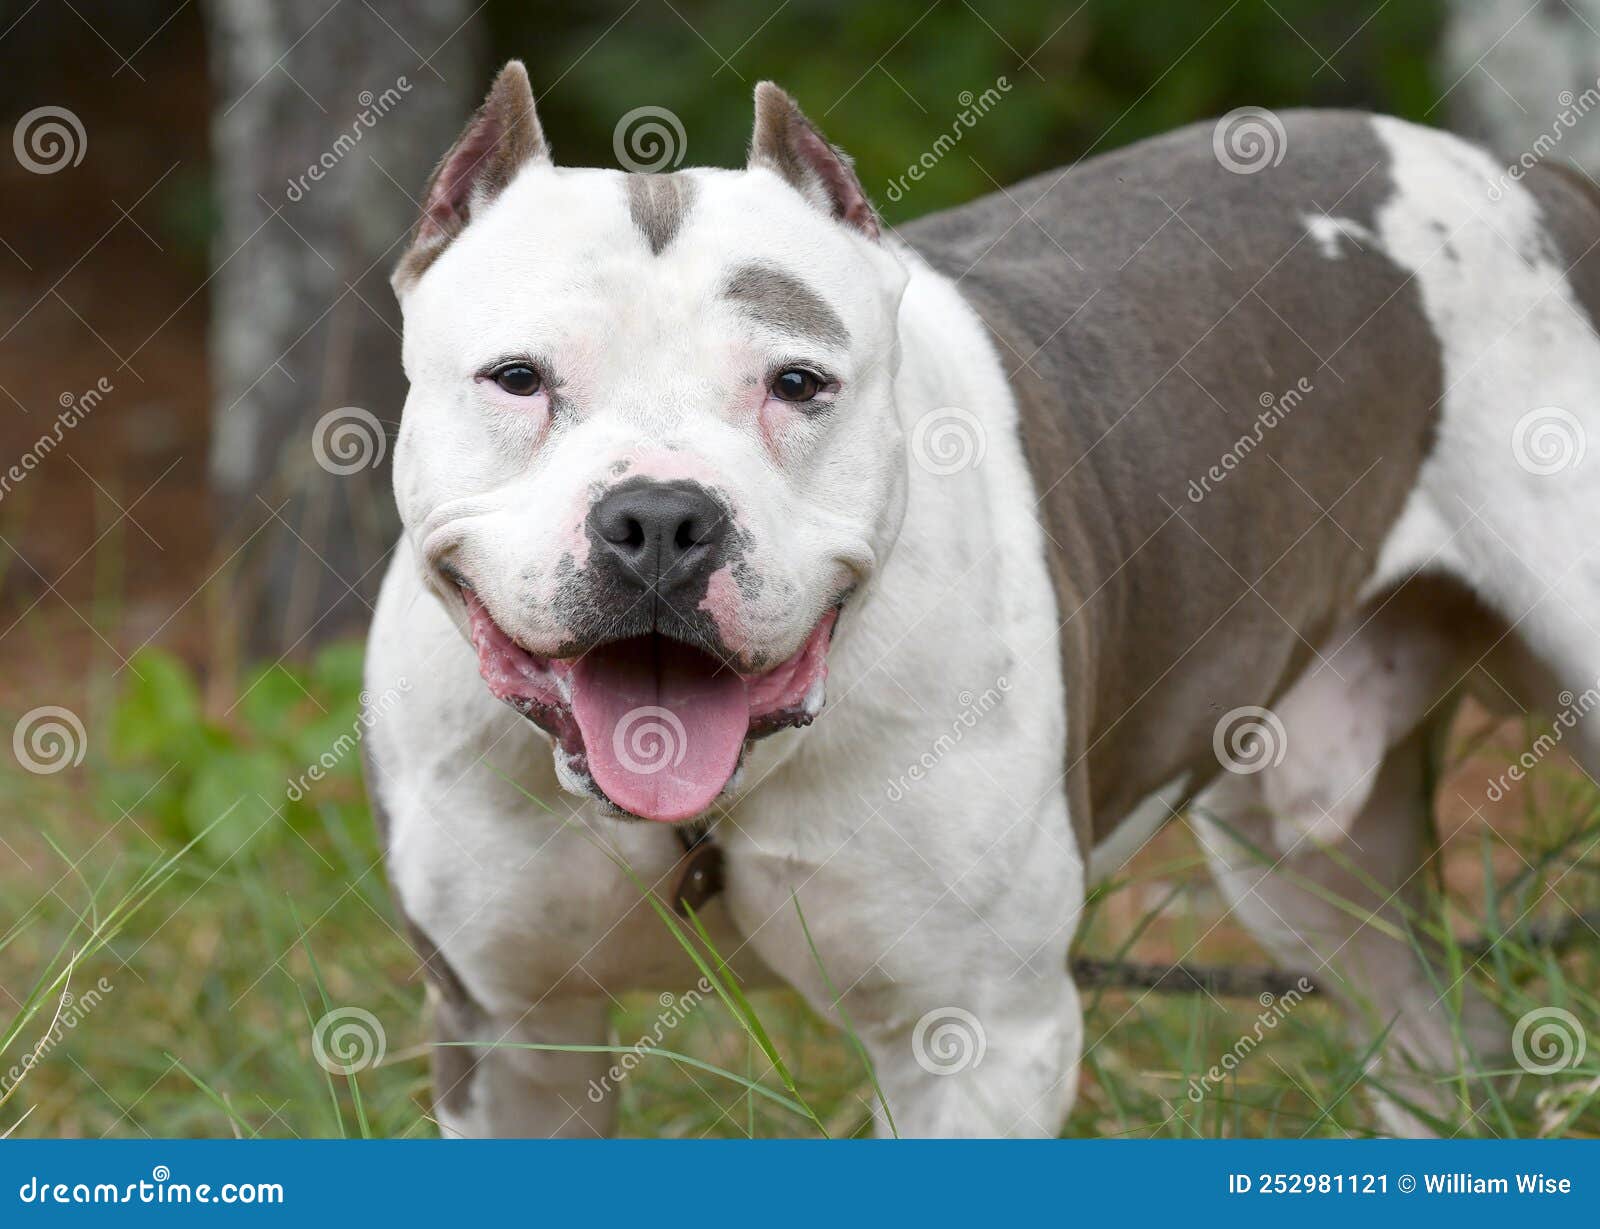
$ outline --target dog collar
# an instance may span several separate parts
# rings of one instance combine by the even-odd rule
[[[724,867],[722,851],[713,839],[709,821],[703,819],[684,825],[676,826],[674,830],[684,849],[679,872],[672,896],[673,908],[681,916],[687,917],[690,911],[699,912],[705,904],[720,893],[724,886]]]

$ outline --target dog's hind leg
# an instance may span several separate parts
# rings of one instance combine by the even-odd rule
[[[1400,592],[1345,635],[1342,644],[1278,701],[1267,737],[1282,740],[1283,759],[1252,772],[1228,771],[1198,799],[1191,813],[1196,833],[1233,911],[1281,963],[1308,971],[1346,1007],[1361,1045],[1384,1038],[1385,1055],[1378,1081],[1396,1094],[1377,1101],[1386,1127],[1409,1135],[1427,1130],[1422,1119],[1399,1108],[1407,1104],[1438,1118],[1447,1117],[1466,1086],[1440,1081],[1462,1070],[1491,1067],[1506,1048],[1506,1025],[1475,986],[1446,972],[1429,921],[1431,838],[1428,749],[1435,728],[1449,718],[1450,697],[1480,640],[1459,631],[1481,624],[1470,607],[1445,593],[1420,588]]]

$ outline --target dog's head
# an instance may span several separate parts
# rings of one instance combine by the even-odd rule
[[[892,400],[898,303],[905,279],[850,166],[776,86],[758,86],[749,166],[646,175],[554,165],[522,65],[513,61],[432,177],[412,243],[394,277],[405,315],[404,358],[410,389],[395,457],[396,499],[423,576],[473,643],[486,686],[550,734],[562,783],[640,817],[674,821],[702,813],[729,785],[748,741],[811,721],[820,710],[835,620],[880,564],[897,531],[904,500],[904,447]]]

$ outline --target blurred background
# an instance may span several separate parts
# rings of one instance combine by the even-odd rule
[[[1600,73],[1600,0],[1046,0],[826,3],[819,0],[287,0],[9,1],[0,5],[0,117],[13,142],[0,150],[0,710],[18,763],[0,771],[0,1134],[431,1134],[416,966],[393,927],[354,754],[304,778],[353,727],[364,625],[396,533],[387,464],[404,397],[396,307],[387,283],[429,172],[507,57],[525,59],[558,162],[615,166],[625,115],[662,107],[683,127],[687,164],[741,164],[756,80],[777,79],[857,162],[862,181],[891,223],[964,201],[1030,174],[1239,107],[1346,106],[1381,110],[1523,149]],[[1331,1019],[1308,1007],[1229,1097],[1184,1107],[1182,1071],[1236,1034],[1255,1006],[1111,997],[1092,1005],[1094,1052],[1075,1131],[1169,1134],[1363,1132],[1367,1111],[1344,1094],[1363,1068]],[[1593,791],[1558,755],[1509,800],[1526,843],[1509,851],[1469,809],[1454,817],[1440,925],[1479,934],[1493,915],[1530,913],[1561,875],[1564,908],[1593,887],[1569,855],[1595,814]],[[1160,959],[1207,935],[1202,956],[1260,960],[1220,918],[1185,833],[1175,830],[1099,897],[1086,943]],[[658,1063],[630,1080],[624,1128],[635,1133],[792,1133],[808,1127]],[[778,1003],[782,1038],[836,1131],[859,1129],[870,1091],[852,1054],[795,1003]],[[387,1052],[356,1080],[332,1079],[312,1054],[311,1023],[341,1003],[361,1003],[384,1022]],[[1532,731],[1489,727],[1468,713],[1440,772],[1477,773],[1475,755],[1500,764]],[[747,1038],[708,1003],[674,1044],[744,1071]],[[965,106],[1003,80],[1003,96],[953,151],[912,182],[905,173]],[[1462,1131],[1592,1128],[1593,1087],[1521,1117]],[[1531,967],[1494,973],[1548,1003],[1573,969],[1530,951]],[[1565,133],[1560,155],[1600,173],[1600,120]],[[1513,884],[1503,901],[1487,893],[1487,871]],[[619,1037],[640,1028],[618,1003]]]

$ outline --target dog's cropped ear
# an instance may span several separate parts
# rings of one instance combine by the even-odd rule
[[[857,178],[850,157],[827,141],[786,92],[772,82],[762,81],[755,88],[755,120],[750,155],[750,167],[765,166],[775,172],[825,213],[875,240],[879,235],[879,221]]]
[[[394,272],[392,282],[398,292],[409,287],[461,231],[475,213],[495,198],[525,164],[537,161],[549,162],[551,157],[537,115],[527,72],[521,60],[510,60],[499,72],[487,97],[433,173],[426,188],[419,217],[408,249]]]

